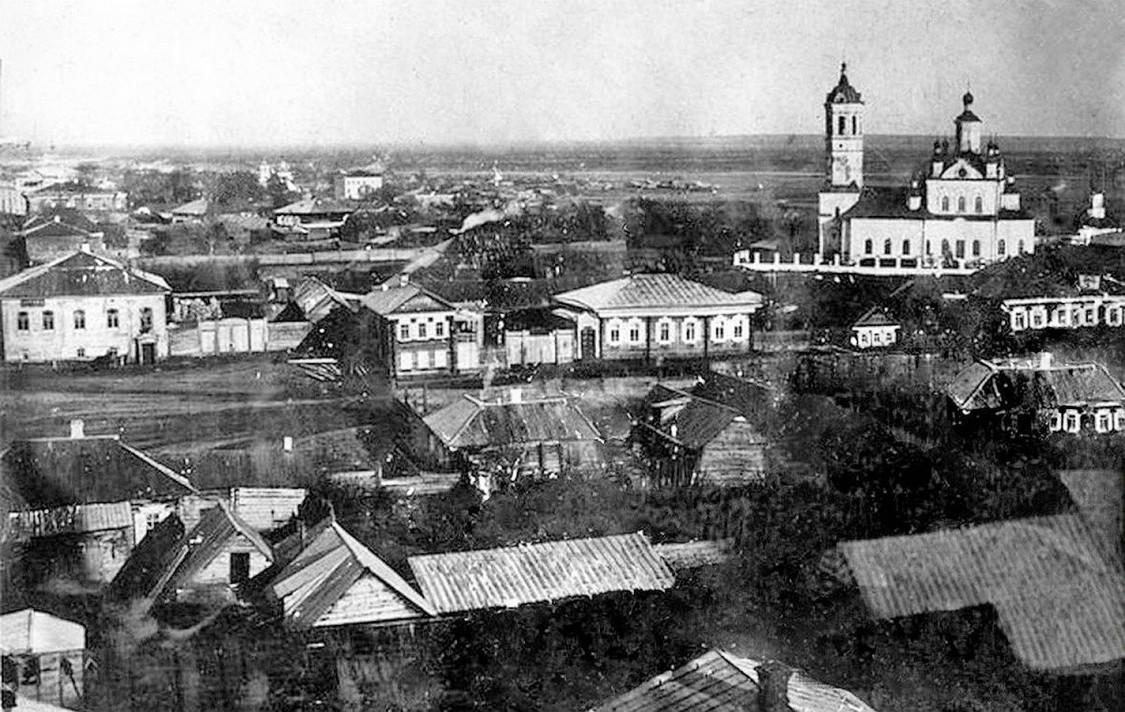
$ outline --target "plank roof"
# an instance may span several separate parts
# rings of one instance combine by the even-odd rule
[[[0,616],[0,649],[6,654],[32,654],[36,655],[85,649],[86,644],[85,627],[81,624],[66,620],[42,611],[27,608]]]
[[[1120,562],[1109,558],[1081,515],[1065,514],[989,523],[973,527],[913,535],[847,542],[838,545],[869,609],[876,618],[891,618],[991,604],[1016,656],[1032,669],[1063,671],[1125,659],[1125,579]]]
[[[39,510],[11,512],[9,517],[12,530],[17,536],[36,537],[44,537],[65,534],[77,534],[133,527],[134,522],[131,505],[128,501],[109,503],[82,504]]]
[[[273,595],[281,601],[286,625],[297,628],[322,627],[338,625],[387,623],[437,615],[435,608],[394,570],[353,537],[330,517],[309,532],[308,542],[278,574],[270,586]]]
[[[593,712],[762,712],[759,697],[761,690],[760,669],[764,663],[736,656],[722,650],[714,649],[678,668],[659,675],[633,689],[594,708]],[[867,704],[848,691],[818,682],[798,671],[791,671],[787,681],[788,708],[794,712],[874,712]]]
[[[561,304],[597,312],[603,310],[627,308],[690,307],[744,307],[750,312],[763,304],[762,295],[750,291],[734,294],[673,274],[637,274],[554,295],[554,300]]]
[[[0,456],[0,474],[12,490],[20,495],[30,509],[46,509],[70,505],[123,502],[152,499],[174,498],[196,491],[188,479],[120,440],[117,436],[91,436],[78,438],[50,438],[16,441]]]
[[[480,448],[527,443],[579,441],[601,442],[602,438],[596,427],[572,401],[564,396],[541,398],[516,402],[485,401],[466,395],[463,398],[425,417],[426,424],[449,448]]]
[[[1104,365],[1093,363],[1067,364],[1043,366],[1031,361],[979,361],[961,370],[947,388],[946,392],[957,407],[965,411],[1006,407],[1011,397],[1004,394],[1014,392],[1016,381],[1022,380],[1028,384],[1034,397],[1042,407],[1075,406],[1125,402],[1125,387],[1113,378]]]
[[[209,206],[209,201],[201,198],[196,200],[190,201],[172,209],[171,213],[174,215],[184,215],[194,217],[201,217],[206,214]]]
[[[0,298],[40,298],[64,296],[142,295],[171,292],[171,288],[163,278],[120,263],[112,259],[83,250],[79,250],[42,265],[28,269],[0,280]]]
[[[399,312],[456,311],[456,306],[430,291],[418,285],[409,283],[401,286],[390,286],[386,285],[363,296],[360,301],[361,305],[380,315],[385,316]]]
[[[409,558],[409,565],[425,597],[440,614],[498,608],[510,608],[533,603],[554,601],[617,591],[652,591],[665,590],[674,584],[673,574],[642,532],[633,534],[549,542],[492,549],[414,556]]]

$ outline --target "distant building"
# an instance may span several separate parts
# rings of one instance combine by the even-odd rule
[[[340,228],[349,216],[357,210],[354,203],[336,199],[316,199],[304,199],[285,206],[274,211],[274,223],[287,234],[299,235],[304,239],[312,240],[323,239],[336,236]]]
[[[671,486],[709,485],[734,486],[760,481],[766,472],[765,453],[767,441],[761,431],[771,396],[767,389],[760,385],[712,372],[692,389],[680,389],[658,384],[646,397],[646,414],[634,424],[632,438],[641,448],[649,464],[648,469],[656,485]]]
[[[1035,249],[1034,220],[1022,210],[1013,177],[1008,174],[999,148],[994,140],[982,145],[982,122],[970,108],[975,100],[970,92],[963,96],[963,112],[955,118],[955,142],[935,140],[932,157],[905,188],[865,186],[863,167],[864,103],[847,78],[844,65],[837,85],[828,94],[825,101],[827,185],[819,195],[820,253],[828,259],[838,255],[844,264],[866,267],[967,267],[991,264]]]
[[[32,264],[42,264],[72,253],[84,248],[92,252],[105,253],[104,234],[95,225],[79,213],[72,211],[63,211],[51,214],[35,216],[26,222],[20,232],[25,241],[28,258]]]
[[[171,221],[173,224],[188,223],[198,223],[202,221],[207,214],[209,207],[209,201],[205,199],[197,199],[173,208],[171,212]]]
[[[637,687],[594,708],[590,712],[692,712],[696,710],[707,710],[711,712],[875,712],[867,704],[848,691],[821,683],[786,665],[775,661],[756,661],[716,649],[708,652],[677,669],[662,673]]]
[[[877,348],[893,346],[898,340],[898,335],[901,325],[884,310],[874,307],[863,314],[851,327],[852,334],[850,340],[852,346],[861,349]]]
[[[0,280],[0,319],[3,359],[8,362],[43,362],[88,360],[105,356],[130,362],[149,364],[168,356],[169,348],[166,324],[166,302],[172,288],[160,277],[82,250]]]
[[[125,192],[102,189],[76,182],[65,182],[46,185],[27,192],[26,196],[29,212],[35,213],[47,208],[57,208],[61,207],[100,212],[125,212],[128,208],[128,196]]]
[[[946,389],[955,422],[973,430],[995,427],[1014,432],[1027,433],[1039,428],[1052,432],[1106,434],[1125,431],[1125,388],[1102,365],[1093,363],[1055,364],[1050,354],[1042,354],[1037,360],[979,361],[962,370]]]
[[[384,186],[384,174],[382,166],[375,163],[366,167],[349,170],[337,175],[334,182],[334,197],[339,200],[356,200],[369,199]]]
[[[84,709],[84,677],[86,669],[86,631],[83,625],[29,608],[0,616],[0,652],[3,656],[5,709],[9,709],[9,694],[15,692],[11,700],[17,710],[35,710],[50,705],[58,705],[49,709]]]
[[[1010,330],[1015,333],[1048,329],[1079,329],[1102,325],[1119,328],[1125,325],[1125,284],[1109,276],[1095,275],[1080,275],[1075,285],[1060,286],[1051,294],[1003,299],[1001,307],[1008,317]]]
[[[577,322],[580,360],[634,360],[658,361],[664,358],[698,358],[750,351],[751,316],[765,303],[761,295],[751,291],[734,294],[672,274],[638,274],[555,295],[553,301]]]
[[[480,347],[483,336],[482,315],[472,310],[463,309],[422,287],[404,281],[395,286],[385,284],[364,296],[361,301],[362,307],[379,317],[374,325],[375,354],[392,376],[398,378],[416,375],[475,372],[480,370]]]
[[[23,216],[28,213],[27,200],[22,191],[15,181],[0,180],[0,215],[8,215]]]
[[[1091,244],[1092,239],[1098,236],[1119,232],[1123,226],[1114,218],[1107,216],[1104,193],[1096,192],[1091,194],[1090,201],[1090,206],[1080,220],[1077,232],[1076,244],[1085,245]]]

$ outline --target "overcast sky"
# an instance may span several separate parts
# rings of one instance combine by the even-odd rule
[[[851,81],[865,95],[869,133],[948,133],[968,82],[987,131],[1005,135],[1125,136],[1125,14],[1121,0],[838,0],[834,2],[737,0],[447,0],[179,0],[0,0],[0,58],[3,68],[0,134],[59,144],[189,144],[252,145],[489,142],[821,132],[822,102],[846,56]]]

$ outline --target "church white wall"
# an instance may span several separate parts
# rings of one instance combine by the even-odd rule
[[[1000,197],[1003,181],[975,180],[952,180],[928,179],[926,182],[927,208],[931,213],[940,214],[986,215],[995,216],[1000,208]],[[958,199],[963,197],[965,201],[965,211],[958,211]],[[977,197],[981,197],[982,209],[979,214],[975,208]],[[948,200],[948,209],[943,209],[943,199]]]

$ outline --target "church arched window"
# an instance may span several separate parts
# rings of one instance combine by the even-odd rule
[[[1023,240],[1021,239],[1018,243],[1018,250],[1019,254],[1023,254],[1025,251],[1025,244]]]
[[[983,212],[983,201],[981,196],[977,196],[975,199],[975,212],[979,214]]]
[[[871,239],[867,239],[865,242],[865,254],[872,254],[873,250],[873,243]]]
[[[943,239],[941,245],[942,255],[947,256],[951,255],[950,244],[948,239]]]
[[[958,199],[958,213],[964,213],[966,209],[966,202],[964,196],[960,196]]]
[[[886,239],[884,243],[884,255],[892,255],[892,244],[890,239]]]
[[[841,115],[838,119],[838,135],[844,135],[846,130],[846,117]]]
[[[981,250],[980,240],[973,240],[972,245],[972,257],[979,257]]]
[[[858,121],[856,116],[852,116],[852,134],[857,136],[858,132]]]
[[[910,255],[910,243],[908,239],[904,239],[902,243],[902,255]]]
[[[948,196],[943,196],[941,200],[941,209],[944,213],[949,211],[949,200]]]
[[[997,245],[997,254],[1001,256],[1005,255],[1006,251],[1006,244],[1004,239],[999,239]]]

